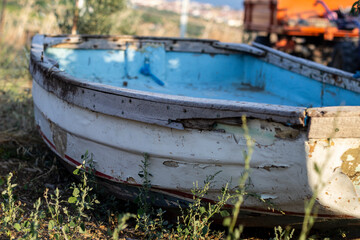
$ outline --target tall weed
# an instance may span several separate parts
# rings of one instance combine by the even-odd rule
[[[138,208],[136,220],[137,222],[135,229],[143,231],[145,237],[149,239],[162,239],[167,232],[168,222],[163,220],[163,215],[165,212],[160,208],[156,209],[152,206],[150,193],[151,187],[151,179],[152,175],[149,171],[150,161],[149,163],[150,157],[146,152],[144,155],[144,160],[142,160],[141,170],[138,174],[142,180],[142,185],[137,201]]]
[[[253,141],[250,135],[246,120],[246,116],[242,116],[242,120],[245,140],[246,140],[247,150],[243,152],[245,165],[243,174],[239,180],[239,188],[236,194],[237,201],[236,201],[232,212],[232,216],[224,219],[223,225],[228,227],[228,233],[227,240],[240,239],[241,235],[243,231],[243,226],[241,225],[236,228],[236,224],[240,211],[241,206],[244,200],[245,191],[246,183],[249,177],[250,171],[250,161],[252,156],[253,150]]]
[[[193,198],[193,202],[188,205],[185,209],[180,206],[181,214],[178,219],[176,230],[176,236],[182,239],[207,239],[214,235],[215,233],[211,231],[212,218],[216,215],[221,215],[222,217],[229,216],[229,213],[225,210],[222,209],[231,197],[230,192],[229,194],[228,184],[224,187],[221,195],[216,203],[209,203],[205,204],[203,201],[209,190],[212,182],[216,175],[216,174],[208,177],[204,182],[204,187],[200,188],[197,182],[194,183],[194,187],[192,190]]]

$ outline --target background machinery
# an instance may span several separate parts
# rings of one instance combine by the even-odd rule
[[[244,7],[245,11],[244,18],[244,24],[245,32],[257,34],[255,41],[301,57],[313,60],[320,63],[338,68],[346,71],[353,72],[360,69],[360,59],[359,36],[360,22],[359,18],[350,15],[351,6],[354,4],[354,0],[305,0],[301,1],[287,0],[244,0]]]

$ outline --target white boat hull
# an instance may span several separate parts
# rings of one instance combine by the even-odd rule
[[[232,192],[238,188],[238,181],[244,171],[244,159],[243,152],[248,150],[240,120],[242,115],[248,116],[247,123],[253,143],[254,152],[250,164],[251,170],[246,189],[247,194],[242,209],[251,212],[271,215],[300,217],[305,214],[304,203],[316,194],[318,214],[321,218],[345,219],[360,218],[360,177],[356,174],[360,173],[360,132],[354,123],[359,122],[358,107],[342,108],[334,115],[331,109],[321,108],[317,109],[224,101],[216,101],[151,94],[147,95],[133,91],[121,91],[116,88],[105,88],[101,85],[81,83],[68,79],[67,75],[47,71],[51,64],[47,62],[37,65],[36,61],[41,61],[40,50],[34,53],[30,69],[34,77],[33,90],[36,123],[45,142],[69,165],[74,167],[82,163],[81,156],[87,151],[93,155],[94,165],[97,177],[105,179],[105,185],[116,190],[117,195],[128,199],[136,197],[137,192],[130,190],[141,186],[143,180],[140,176],[145,153],[149,156],[149,166],[147,170],[151,175],[152,192],[165,197],[159,205],[176,208],[178,201],[191,201],[194,183],[202,184],[210,176],[216,175],[210,191],[205,200],[212,202],[217,200],[223,187],[227,184]],[[349,118],[354,122],[345,125]],[[207,124],[212,124],[211,129],[206,128]]]
[[[142,161],[146,152],[150,157],[149,173],[153,176],[151,182],[152,186],[159,191],[171,195],[177,192],[179,198],[192,200],[191,190],[195,182],[202,184],[207,177],[218,173],[215,178],[212,189],[208,196],[210,200],[216,201],[226,183],[230,183],[230,189],[236,189],[239,178],[244,170],[243,151],[247,150],[246,142],[242,135],[241,127],[237,126],[224,125],[226,132],[219,131],[179,130],[117,118],[97,113],[71,105],[59,99],[53,94],[47,92],[34,82],[33,89],[36,122],[48,144],[68,163],[74,166],[81,164],[81,156],[87,151],[93,154],[95,166],[98,175],[112,181],[138,186],[142,185],[142,178],[138,175],[141,170]],[[305,133],[299,133],[301,137],[291,141],[274,136],[275,128],[287,128],[278,124],[257,120],[253,120],[248,123],[254,142],[254,154],[251,160],[251,171],[248,192],[255,195],[247,198],[243,206],[254,211],[282,215],[282,213],[300,216],[304,214],[304,202],[312,197],[312,188],[318,180],[312,166],[311,162],[307,162],[309,143],[306,139]],[[340,187],[345,191],[334,194],[333,199],[341,204],[349,199],[357,204],[340,215],[353,215],[358,206],[351,189]],[[332,212],[322,208],[318,215],[337,217],[332,205]],[[335,143],[345,145],[350,141],[340,140]],[[352,145],[360,144],[358,140],[352,140]],[[339,162],[329,169],[334,169],[338,166]],[[338,153],[346,151],[344,147]],[[344,211],[342,206],[339,212]],[[340,202],[338,195],[342,197]],[[336,154],[331,154],[336,158]]]

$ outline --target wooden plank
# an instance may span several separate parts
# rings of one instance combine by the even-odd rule
[[[351,117],[314,117],[310,119],[310,124],[308,134],[308,138],[311,139],[346,138],[360,138],[360,116],[355,116]]]
[[[269,16],[265,16],[262,15],[258,16],[253,16],[251,24],[256,25],[260,25],[268,28],[270,26],[269,23]]]
[[[307,110],[307,115],[310,117],[356,117],[360,117],[360,107],[358,106],[338,106],[336,107],[329,107],[315,108],[311,108]]]
[[[232,43],[219,42],[215,42],[213,45],[213,46],[226,49],[233,50],[239,52],[249,53],[253,55],[260,56],[264,56],[265,54],[265,52],[257,48],[250,46],[246,44]]]
[[[246,29],[250,31],[267,31],[280,33],[280,31],[279,27],[274,25],[270,26],[268,25],[252,24],[245,24]]]
[[[52,47],[76,49],[101,49],[124,50],[129,44],[136,47],[137,49],[141,49],[144,45],[148,44],[163,45],[166,51],[179,52],[205,53],[212,54],[229,54],[238,52],[237,49],[217,47],[213,44],[219,43],[218,41],[205,39],[205,40],[196,39],[162,38],[136,37],[126,36],[122,37],[108,36],[103,36],[95,39],[94,36],[81,36],[49,37],[45,38],[45,42],[47,47],[51,46]]]
[[[360,107],[354,106],[337,106],[339,107],[334,107],[312,108],[307,110],[307,116],[310,117],[310,124],[308,133],[308,137],[313,139],[334,138],[360,138]]]

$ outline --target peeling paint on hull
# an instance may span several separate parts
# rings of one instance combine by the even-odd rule
[[[141,185],[142,180],[139,176],[144,152],[150,155],[149,171],[152,175],[152,191],[159,196],[165,196],[164,201],[159,200],[158,205],[173,207],[180,201],[192,201],[191,191],[194,182],[202,183],[209,176],[218,173],[209,193],[204,201],[215,202],[223,187],[229,182],[231,191],[236,191],[238,181],[244,169],[243,151],[247,150],[241,119],[244,114],[254,143],[254,152],[251,162],[251,170],[247,190],[250,194],[245,199],[243,207],[247,212],[277,216],[289,216],[300,217],[304,215],[304,202],[312,197],[314,191],[318,191],[317,204],[319,217],[343,219],[360,218],[360,133],[354,124],[344,127],[349,118],[359,120],[358,107],[341,107],[334,113],[333,108],[308,108],[301,106],[287,106],[226,100],[220,100],[171,95],[155,92],[146,92],[86,82],[59,71],[53,71],[54,63],[42,57],[45,41],[49,45],[65,41],[63,37],[51,37],[37,36],[33,42],[30,69],[34,79],[33,90],[36,123],[45,142],[69,165],[73,167],[81,163],[80,156],[88,150],[94,155],[96,174],[119,195],[130,200],[138,193],[134,190]],[[197,52],[200,46],[211,54],[234,54],[234,48],[225,47],[210,41],[180,40],[178,52]],[[241,54],[256,54],[250,59],[269,62],[269,55],[278,53],[271,50],[256,48],[248,48],[240,46]],[[174,47],[174,40],[160,39],[158,50],[160,55]],[[326,68],[333,75],[339,74],[344,79],[343,84],[353,85],[356,81],[346,73]],[[74,41],[79,45],[89,49],[91,40]],[[301,68],[320,68],[315,64],[304,62]],[[349,90],[336,85],[339,96]],[[299,80],[316,81],[321,80],[308,78],[303,74]],[[257,88],[258,95],[268,86]],[[108,47],[105,41],[100,41],[104,48]],[[356,88],[351,96],[358,95]],[[149,39],[139,39],[140,43]],[[198,47],[190,48],[191,44]]]
[[[242,152],[247,149],[245,139],[239,134],[229,129],[225,132],[188,130],[178,130],[152,125],[143,124],[132,121],[117,119],[101,114],[94,115],[91,111],[78,108],[58,99],[52,94],[46,92],[34,82],[35,115],[37,123],[46,139],[54,139],[55,132],[52,126],[61,124],[62,130],[67,132],[66,156],[81,163],[79,157],[87,150],[91,150],[95,160],[99,157],[106,160],[95,162],[96,170],[115,179],[126,182],[131,178],[131,183],[140,184],[142,180],[138,175],[144,151],[150,155],[150,163],[149,172],[153,174],[152,186],[164,189],[175,189],[190,195],[194,182],[203,183],[207,176],[220,172],[216,177],[213,190],[209,195],[209,199],[216,200],[222,188],[226,183],[230,183],[230,188],[236,189],[238,180],[242,173],[244,165]],[[259,194],[270,195],[280,195],[289,191],[289,185],[304,188],[302,193],[295,191],[291,193],[285,198],[278,197],[272,204],[281,206],[280,210],[284,210],[301,215],[303,210],[303,194],[311,196],[311,191],[300,184],[306,180],[300,171],[305,170],[305,162],[300,162],[303,145],[300,138],[290,143],[285,140],[277,138],[273,136],[271,142],[262,142],[260,136],[251,164],[254,169],[250,177],[253,187],[249,185],[249,191]],[[249,200],[248,206],[252,208],[267,209],[268,206],[259,199]],[[290,163],[287,148],[292,148],[293,152],[290,156],[295,160]],[[277,160],[273,162],[268,153],[276,154]],[[47,103],[38,100],[47,98]],[[278,182],[277,186],[273,186],[272,182]],[[259,124],[257,119],[253,125]],[[252,123],[250,120],[249,125],[251,130]],[[234,141],[234,133],[238,140]],[[266,130],[260,134],[266,135]],[[284,204],[289,207],[283,209]],[[98,128],[95,132],[91,129]],[[65,158],[71,165],[72,162]],[[47,120],[52,118],[54,122]],[[55,149],[56,144],[52,143]],[[242,128],[237,127],[238,131]],[[294,205],[297,200],[298,204]]]

